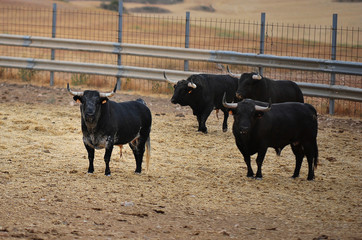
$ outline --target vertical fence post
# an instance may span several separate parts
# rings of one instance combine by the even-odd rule
[[[265,44],[265,13],[263,13],[265,12],[261,13],[261,18],[260,35],[260,54],[264,54]],[[263,68],[261,67],[259,67],[259,74],[262,75],[263,75]]]
[[[186,18],[185,35],[185,48],[189,48],[189,44],[190,28],[190,12],[186,12]],[[185,60],[184,63],[184,71],[188,71],[189,69],[189,64],[188,60]]]
[[[337,26],[338,14],[333,14],[333,18],[332,35],[332,43],[331,56],[331,60],[336,60],[336,54],[337,36]],[[329,114],[333,115],[334,113],[335,107],[335,103],[334,99],[330,99],[329,102]],[[330,85],[335,85],[335,73],[331,73],[331,76]]]
[[[119,0],[118,3],[118,43],[122,43],[123,19],[123,0]],[[117,90],[120,90],[121,88],[121,77],[117,76]],[[122,62],[121,59],[121,55],[122,54],[118,53],[117,64],[119,66],[121,66]]]
[[[52,38],[55,38],[56,36],[56,27],[57,9],[57,4],[55,3],[53,3],[52,21]],[[53,86],[54,84],[54,73],[52,70],[50,73],[50,86]],[[51,49],[51,60],[55,60],[55,50],[53,49]]]

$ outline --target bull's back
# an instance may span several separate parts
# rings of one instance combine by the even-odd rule
[[[301,103],[293,103],[284,103],[272,104],[271,110],[262,118],[264,120],[259,123],[262,125],[269,126],[265,134],[269,134],[268,139],[270,139],[270,146],[273,146],[274,143],[278,145],[286,145],[295,142],[304,141],[308,141],[316,137],[317,131],[317,113],[313,106],[309,104]]]
[[[238,85],[238,79],[230,76],[228,75],[210,75],[208,79],[209,92],[213,94],[212,98],[213,97],[212,101],[213,101],[216,108],[221,109],[223,108],[222,101],[222,99],[225,92],[226,94],[226,101],[232,102],[234,99],[235,93],[237,89]]]
[[[126,119],[130,122],[132,123],[133,122],[143,126],[151,125],[152,118],[151,116],[151,112],[147,106],[146,106],[144,101],[137,99],[139,100],[126,102],[118,103],[116,109],[116,113],[118,117],[124,120]]]
[[[297,102],[304,103],[304,99],[303,94],[298,85],[294,82],[286,80],[277,80],[279,81],[270,80],[270,86],[271,95],[273,95],[272,100],[273,103],[293,102]]]
[[[133,101],[118,103],[113,102],[112,111],[113,111],[112,115],[114,116],[114,126],[116,130],[117,140],[118,138],[118,144],[123,144],[127,143],[131,141],[139,135],[142,131],[149,132],[151,127],[152,119],[151,112],[147,106],[146,106],[143,101]]]

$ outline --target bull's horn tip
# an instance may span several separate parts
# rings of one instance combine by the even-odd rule
[[[262,76],[258,73],[259,74],[255,74],[251,77],[256,80],[261,80],[262,78]]]

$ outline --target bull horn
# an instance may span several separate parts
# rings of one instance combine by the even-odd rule
[[[216,63],[216,69],[218,69],[220,71],[224,72],[225,70],[225,68],[223,64],[218,63],[217,65]]]
[[[191,80],[188,84],[188,88],[189,87],[196,89],[197,87],[196,83],[195,85]]]
[[[228,108],[233,109],[237,108],[237,103],[227,103],[226,100],[226,91],[223,96],[222,103],[225,108]]]
[[[71,90],[69,86],[69,83],[67,83],[67,89],[70,95],[71,94],[73,96],[77,96],[82,97],[84,93],[85,92],[76,92]]]
[[[178,81],[174,80],[168,79],[166,75],[166,72],[163,72],[164,77],[166,81],[172,84],[177,84]]]
[[[229,76],[236,78],[240,78],[241,76],[241,74],[235,74],[231,72],[228,65],[227,66],[227,72]]]
[[[113,91],[108,93],[100,93],[100,97],[104,97],[105,99],[105,97],[109,98],[113,96],[114,96],[115,93],[117,89],[117,82],[116,84]]]
[[[255,105],[255,110],[258,111],[263,112],[267,112],[271,110],[271,102],[268,103],[270,104],[266,107],[262,107],[262,106]]]
[[[258,73],[259,74],[254,74],[252,75],[252,79],[257,80],[261,80],[262,78],[262,76]]]

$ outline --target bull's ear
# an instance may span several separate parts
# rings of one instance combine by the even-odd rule
[[[237,108],[233,108],[235,109],[228,109],[229,114],[232,115],[236,115],[237,113]]]
[[[100,102],[102,103],[100,104],[104,104],[108,102],[108,98],[106,97],[102,98],[101,98]]]
[[[75,96],[73,97],[74,101],[76,101],[78,103],[82,103],[81,97],[79,96]]]

